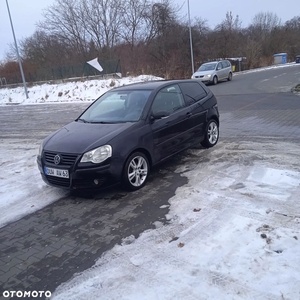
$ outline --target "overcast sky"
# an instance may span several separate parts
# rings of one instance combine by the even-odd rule
[[[224,0],[211,1],[195,0],[190,0],[190,6],[191,18],[200,17],[208,21],[208,25],[212,28],[224,19],[227,11],[232,11],[233,15],[239,15],[243,27],[247,27],[256,13],[263,12],[271,12],[276,13],[279,18],[284,22],[300,14],[299,7],[299,0]],[[9,5],[17,40],[20,40],[33,34],[35,30],[35,26],[36,22],[42,20],[42,11],[56,1],[54,0],[28,0],[24,1],[16,0],[7,0]],[[9,49],[8,43],[13,43],[13,37],[11,29],[5,0],[0,2],[0,60],[4,59],[5,52]],[[187,0],[173,0],[174,4],[178,4],[182,9],[182,14],[187,14]]]

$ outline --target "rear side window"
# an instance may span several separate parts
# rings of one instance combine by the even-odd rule
[[[230,62],[226,60],[227,61],[222,61],[223,68],[231,67],[230,66]]]
[[[191,104],[196,102],[206,97],[207,95],[206,91],[205,90],[199,83],[195,82],[186,82],[184,83],[180,83],[180,86],[185,97],[188,103]]]

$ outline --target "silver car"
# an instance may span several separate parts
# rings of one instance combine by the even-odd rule
[[[227,60],[221,60],[219,61],[214,61],[205,63],[200,66],[200,67],[192,76],[193,79],[198,79],[204,83],[213,83],[215,86],[219,81],[223,80],[226,80],[231,81],[232,79],[232,68],[231,63]]]

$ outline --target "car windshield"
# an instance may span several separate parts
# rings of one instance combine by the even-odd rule
[[[135,122],[139,120],[151,91],[149,90],[131,90],[129,91],[110,91],[106,93],[96,100],[78,119],[78,121],[89,123],[112,123],[131,122]]]
[[[214,70],[216,66],[217,63],[207,63],[202,65],[201,65],[199,69],[197,70],[200,71],[207,71]]]

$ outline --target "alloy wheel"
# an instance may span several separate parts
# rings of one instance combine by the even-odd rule
[[[128,178],[128,180],[132,186],[137,187],[142,186],[145,181],[147,177],[148,173],[148,166],[147,162],[144,157],[140,156],[137,156],[133,157],[128,166],[127,174]]]
[[[218,130],[218,126],[213,120],[209,125],[207,131],[207,136],[210,143],[210,144],[214,145],[217,142],[219,133]]]

